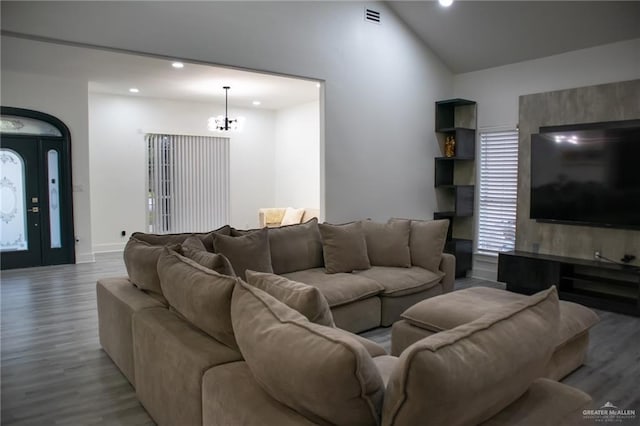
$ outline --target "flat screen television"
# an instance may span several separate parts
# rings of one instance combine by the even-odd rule
[[[554,128],[541,128],[539,133],[531,136],[531,170],[530,217],[539,221],[630,229],[640,229],[640,119],[626,122],[602,123],[598,125],[566,126]]]

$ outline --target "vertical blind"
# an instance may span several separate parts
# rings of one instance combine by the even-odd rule
[[[148,221],[150,233],[206,232],[229,223],[229,138],[159,134],[147,134],[149,191],[148,196]]]
[[[517,200],[518,133],[516,129],[508,131],[481,132],[480,137],[481,146],[480,159],[479,220],[478,251],[490,253],[513,250],[515,245],[516,210]]]

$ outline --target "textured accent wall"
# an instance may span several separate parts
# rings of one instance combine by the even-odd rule
[[[617,260],[625,253],[633,254],[638,258],[631,264],[640,265],[640,231],[542,223],[529,219],[530,199],[530,158],[531,134],[538,132],[539,127],[546,126],[635,119],[640,119],[640,80],[628,81],[528,95],[519,96],[519,150],[516,249],[519,250],[579,258],[592,259],[595,250],[601,251],[602,255]]]

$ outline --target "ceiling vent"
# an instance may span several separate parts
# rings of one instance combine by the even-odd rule
[[[365,8],[365,21],[377,24],[381,24],[381,17],[380,12],[367,8]]]

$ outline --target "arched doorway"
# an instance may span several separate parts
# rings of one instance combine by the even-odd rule
[[[0,117],[0,254],[2,269],[61,264],[75,263],[71,168],[71,142],[69,130],[63,122],[50,115],[31,110],[1,106]]]

